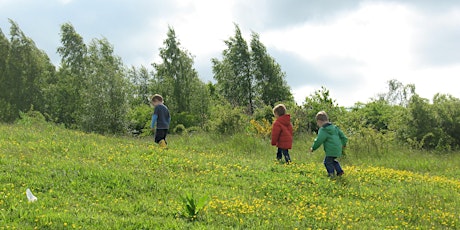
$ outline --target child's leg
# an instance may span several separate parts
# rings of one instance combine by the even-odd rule
[[[277,149],[277,154],[276,158],[277,160],[281,160],[282,158],[282,149],[280,148]]]
[[[327,172],[329,176],[333,176],[335,175],[334,171],[335,169],[334,165],[334,161],[336,157],[332,157],[326,156],[324,160],[324,164],[326,168]]]
[[[285,158],[286,162],[286,163],[290,163],[291,161],[290,156],[288,150],[289,149],[282,149],[282,152]]]
[[[161,135],[160,136],[160,131],[157,129],[155,133],[154,139],[157,144],[163,139]]]
[[[333,163],[335,171],[337,172],[337,175],[342,175],[344,172],[340,165],[340,163],[336,160],[338,159],[334,159]]]
[[[163,140],[164,144],[168,143],[166,141],[167,130],[168,131],[167,129],[157,129],[155,135],[155,142],[158,143],[162,142]]]

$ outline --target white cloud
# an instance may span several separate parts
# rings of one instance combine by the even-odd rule
[[[388,80],[396,79],[406,84],[414,82],[418,93],[429,98],[436,92],[455,92],[443,86],[438,81],[440,74],[444,79],[458,77],[460,65],[443,68],[426,68],[416,65],[416,52],[417,31],[416,22],[420,17],[414,9],[407,5],[392,3],[374,3],[372,4],[363,4],[355,11],[344,12],[325,22],[307,22],[299,26],[272,31],[263,34],[263,42],[267,45],[286,52],[292,52],[331,78],[347,82],[343,86],[334,88],[326,86],[341,105],[349,106],[358,101],[364,102],[384,91]],[[312,88],[319,89],[321,85],[311,85],[311,80],[305,77],[305,86],[294,87],[294,95],[301,95],[302,102],[307,95],[299,93]],[[440,18],[448,24],[454,17]],[[351,76],[361,76],[355,79],[345,80]],[[350,59],[350,63],[343,62]]]
[[[173,27],[183,47],[196,57],[195,63],[201,77],[206,80],[212,79],[210,58],[215,57],[220,58],[220,54],[226,47],[223,41],[234,35],[234,23],[238,23],[246,40],[250,41],[250,31],[254,30],[286,73],[296,100],[301,103],[309,95],[323,86],[330,90],[331,95],[340,105],[349,106],[358,101],[364,102],[386,89],[386,81],[396,79],[406,84],[414,82],[418,93],[427,98],[438,92],[450,93],[459,98],[460,93],[451,82],[460,75],[460,64],[458,50],[460,43],[460,8],[457,2],[402,1],[351,1],[336,3],[305,1],[294,4],[295,0],[286,2],[257,0],[253,1],[236,0],[228,1],[199,0],[145,1],[126,2],[116,1],[109,5],[95,2],[67,0],[42,1],[20,0],[0,0],[0,14],[5,16],[0,26],[4,32],[8,30],[7,18],[17,20],[21,27],[53,60],[58,60],[55,50],[59,43],[59,24],[70,21],[87,41],[96,36],[103,35],[114,44],[115,52],[121,56],[127,65],[148,65],[159,61],[158,48],[162,47],[169,26]],[[35,6],[26,8],[22,5]]]
[[[159,26],[162,30],[167,31],[167,26],[170,25],[175,29],[176,35],[179,39],[183,47],[190,51],[193,55],[200,56],[206,56],[219,50],[225,49],[223,41],[232,35],[234,26],[232,20],[233,17],[232,12],[233,5],[232,1],[223,1],[205,0],[199,1],[189,0],[185,1],[181,0],[176,0],[178,11],[165,20],[159,21]]]
[[[74,0],[58,0],[61,4],[66,5],[72,2]]]

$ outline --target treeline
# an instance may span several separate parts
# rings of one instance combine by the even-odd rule
[[[171,132],[184,132],[195,130],[223,133],[251,132],[266,136],[269,132],[273,117],[271,109],[276,103],[285,103],[292,115],[292,120],[297,133],[313,132],[317,129],[314,115],[320,110],[325,110],[330,114],[332,121],[339,124],[352,137],[367,140],[354,145],[373,151],[383,151],[389,144],[399,142],[416,148],[448,150],[457,150],[460,145],[460,100],[451,96],[439,94],[434,97],[432,102],[417,95],[413,85],[404,85],[395,80],[389,82],[389,91],[366,103],[357,103],[351,108],[346,109],[336,104],[326,88],[321,88],[306,98],[302,106],[295,103],[281,67],[269,53],[257,34],[253,32],[249,44],[243,37],[239,26],[235,24],[235,35],[225,40],[226,49],[222,51],[221,57],[212,59],[212,69],[216,83],[203,83],[194,67],[193,55],[181,46],[173,28],[169,28],[159,54],[161,61],[149,67],[125,66],[120,57],[114,55],[114,49],[107,39],[93,39],[87,44],[70,23],[63,24],[60,31],[61,45],[56,49],[61,58],[59,66],[54,66],[47,55],[35,45],[32,39],[28,38],[14,21],[10,20],[10,35],[9,40],[0,29],[0,122],[14,122],[25,112],[33,110],[41,113],[47,120],[75,129],[106,134],[115,133],[134,133],[149,136],[149,121],[153,110],[149,104],[149,96],[155,93],[163,95],[172,115]]]

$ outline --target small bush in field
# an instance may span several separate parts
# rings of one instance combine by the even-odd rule
[[[256,134],[262,137],[270,137],[272,129],[272,125],[267,119],[263,118],[262,117],[261,121],[257,121],[253,119],[250,122],[253,130],[254,130]]]
[[[178,124],[173,130],[174,133],[179,134],[183,134],[186,130],[185,126],[182,124]]]
[[[394,132],[389,131],[385,133],[376,130],[371,128],[363,127],[358,128],[353,134],[348,136],[351,141],[350,146],[353,151],[361,152],[374,153],[379,155],[384,154],[390,151],[390,146],[394,145],[395,137]]]
[[[216,105],[212,111],[212,115],[213,119],[210,120],[208,129],[223,134],[231,134],[236,133],[243,130],[243,128],[247,126],[245,122],[247,118],[245,116],[242,112],[242,108],[237,107],[232,109],[227,106],[223,105]]]
[[[24,124],[28,125],[35,124],[45,124],[46,122],[45,116],[38,111],[34,111],[32,107],[27,113],[20,112],[20,119],[16,122],[19,124]]]

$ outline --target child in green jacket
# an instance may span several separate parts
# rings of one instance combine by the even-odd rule
[[[340,176],[345,173],[336,159],[342,155],[343,148],[346,146],[348,139],[341,130],[330,122],[328,116],[325,111],[321,111],[316,114],[316,119],[318,127],[320,127],[317,138],[314,141],[313,145],[310,149],[310,152],[312,152],[319,148],[323,143],[326,156],[324,160],[324,164],[326,168],[329,177],[335,177],[335,175]]]

